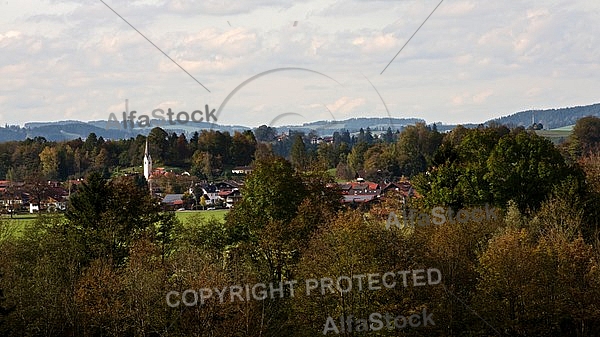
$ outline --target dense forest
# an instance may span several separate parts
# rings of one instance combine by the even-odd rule
[[[113,175],[119,167],[140,166],[145,137],[111,142],[92,135],[85,140],[54,143],[40,138],[1,144],[3,174],[12,180],[38,174],[51,178],[86,177],[85,182],[71,198],[65,216],[42,216],[15,237],[9,221],[0,221],[0,336],[314,336],[324,334],[351,336],[593,336],[600,334],[600,225],[600,118],[580,118],[569,141],[558,146],[528,130],[497,125],[472,129],[458,127],[445,135],[424,124],[408,127],[399,134],[390,131],[377,138],[367,129],[353,137],[341,131],[330,142],[315,143],[311,134],[291,133],[283,139],[275,139],[277,132],[266,126],[244,133],[201,132],[190,139],[155,129],[148,136],[153,158],[163,164],[188,168],[195,176],[214,179],[226,175],[227,166],[252,164],[254,171],[246,178],[241,202],[228,213],[224,222],[197,217],[182,225],[171,212],[162,212],[142,177]],[[419,194],[409,198],[392,194],[369,208],[357,210],[343,206],[330,172],[333,167],[339,176],[359,176],[378,181],[393,181],[408,176]],[[404,224],[407,213],[430,214],[441,207],[452,220],[434,224],[420,220],[417,226],[388,226],[392,213]],[[484,208],[488,217],[475,217]]]
[[[393,132],[389,126],[386,132],[376,134],[368,128],[352,135],[348,130],[336,132],[328,139],[323,139],[313,131],[307,133],[291,131],[279,135],[277,129],[263,125],[254,130],[233,133],[209,130],[194,133],[188,140],[184,134],[169,133],[158,127],[151,130],[148,135],[121,140],[106,140],[91,133],[87,138],[57,142],[47,141],[44,137],[0,143],[0,179],[15,181],[24,181],[44,179],[64,181],[83,177],[92,171],[100,171],[107,177],[142,164],[145,142],[148,141],[150,152],[156,167],[162,166],[184,170],[201,179],[229,178],[232,167],[248,165],[255,159],[272,153],[290,160],[296,168],[302,170],[314,167],[326,169],[336,168],[339,178],[350,179],[360,176],[377,182],[394,181],[402,177],[412,177],[439,163],[447,149],[442,140],[451,136],[438,132],[435,123],[431,126],[421,123],[412,126],[408,126],[401,132]],[[594,121],[598,118],[590,117],[581,119],[579,129],[560,149],[568,160],[572,161],[584,151],[589,151],[587,143],[594,142]],[[492,123],[491,127],[480,126],[478,130],[487,128],[504,130],[507,134],[507,129]],[[460,134],[467,131],[459,125],[451,134]],[[523,131],[521,126],[513,130]],[[582,145],[578,139],[584,139]]]

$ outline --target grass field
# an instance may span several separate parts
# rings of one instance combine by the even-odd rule
[[[175,213],[177,217],[184,225],[188,225],[192,224],[194,220],[198,217],[202,219],[207,220],[213,218],[222,222],[224,222],[224,216],[230,211],[226,209],[218,209],[220,210],[200,211],[179,211]]]
[[[327,172],[330,176],[334,178],[335,182],[340,183],[344,183],[348,181],[342,178],[337,177],[337,169],[335,168],[330,168],[332,169],[328,169]]]
[[[7,215],[5,214],[0,217],[3,219],[17,221],[33,221],[38,218],[38,215],[37,214],[33,214],[25,213],[23,214],[18,214],[14,215],[11,219],[10,215]]]
[[[555,144],[559,144],[567,140],[570,135],[571,135],[572,131],[572,126],[567,126],[561,128],[546,130],[540,130],[536,131],[536,135],[542,136],[549,139],[550,140]]]
[[[199,218],[205,220],[213,218],[224,223],[224,217],[230,211],[226,209],[221,210],[201,211],[181,211],[175,212],[177,218],[186,226],[193,225],[195,219]],[[26,225],[34,221],[38,218],[38,214],[18,214],[11,218],[7,215],[1,215],[0,219],[4,221],[11,235],[19,237],[23,232]]]
[[[38,218],[38,214],[33,214],[26,213],[22,214],[15,214],[12,218],[8,215],[0,215],[0,219],[4,220],[12,235],[16,236],[20,236],[23,232],[26,225],[34,221]]]

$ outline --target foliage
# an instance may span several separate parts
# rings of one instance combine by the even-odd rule
[[[313,336],[321,334],[327,317],[367,317],[372,313],[413,315],[426,310],[432,314],[436,325],[398,330],[381,329],[377,335],[502,336],[597,336],[600,331],[600,273],[597,223],[598,201],[598,153],[583,156],[577,164],[568,164],[553,145],[531,133],[498,126],[474,129],[458,128],[443,136],[425,125],[417,125],[387,140],[375,138],[368,129],[354,137],[341,131],[330,144],[316,146],[305,140],[312,135],[298,135],[305,147],[306,163],[296,166],[271,152],[272,145],[254,141],[249,133],[234,134],[202,132],[189,139],[155,130],[150,141],[153,159],[185,162],[192,154],[228,165],[254,162],[254,172],[246,178],[241,201],[223,219],[209,219],[213,212],[162,212],[143,179],[121,177],[108,180],[100,173],[91,174],[71,198],[66,216],[41,217],[27,223],[20,236],[11,235],[8,221],[0,224],[0,335],[21,336],[261,336]],[[413,198],[391,191],[365,211],[350,210],[340,205],[340,195],[326,169],[333,165],[348,170],[352,166],[375,178],[384,180],[404,175],[418,175],[411,181],[420,192]],[[438,269],[442,276],[440,283],[414,287],[410,273],[405,287],[398,275],[396,287],[344,292],[336,289],[305,295],[304,280],[416,270]],[[165,301],[167,293],[208,288],[227,291],[229,287],[298,280],[295,296],[287,288],[282,299],[232,299],[227,292],[221,302],[217,294],[201,305],[170,307]],[[20,144],[3,144],[21,159],[32,194],[43,195],[42,170],[26,171],[24,162],[31,160],[51,175],[56,168],[53,148],[57,149],[58,175],[69,150],[39,139]],[[499,206],[498,217],[436,224],[421,220],[414,228],[385,228],[391,211],[403,222],[406,209],[428,216],[437,205],[456,210],[486,203]],[[108,163],[127,159],[114,154],[131,151],[133,157],[145,142],[144,136],[123,146],[93,136],[70,147],[82,153],[81,166],[85,172],[97,161]],[[36,152],[34,157],[17,149],[21,144]],[[216,175],[214,161],[207,172]]]
[[[135,184],[133,180],[126,177],[115,179],[109,182],[105,180],[98,174],[91,174],[78,192],[72,196],[65,216],[67,221],[67,230],[72,231],[89,253],[89,261],[102,257],[107,258],[117,265],[121,264],[127,256],[132,242],[146,235],[157,235],[165,244],[168,235],[169,229],[173,227],[174,215],[166,216],[160,213],[159,204],[149,195],[148,190]]]
[[[506,136],[500,139],[498,143],[491,152],[487,162],[487,172],[484,178],[489,182],[494,204],[503,205],[510,200],[515,200],[520,210],[524,211],[530,208],[534,209],[538,207],[547,195],[551,192],[553,187],[568,176],[568,167],[560,154],[549,141],[531,133],[523,132],[513,136]]]
[[[573,144],[572,148],[576,156],[579,157],[583,155],[587,155],[594,151],[598,151],[600,148],[600,117],[588,116],[578,120],[574,127],[570,140]]]
[[[427,195],[427,201],[433,205],[445,204],[459,210],[462,206],[489,204],[504,208],[510,200],[514,201],[521,212],[530,212],[538,208],[545,199],[559,186],[568,180],[578,193],[582,193],[583,176],[580,170],[568,164],[551,142],[530,132],[520,131],[509,132],[504,126],[493,128],[463,130],[448,134],[439,150],[434,157],[434,162],[438,164],[432,167],[430,171],[417,177],[414,182],[420,192]]]
[[[300,169],[305,169],[307,162],[307,154],[304,142],[300,134],[295,134],[294,139],[290,154],[290,160],[294,167]]]

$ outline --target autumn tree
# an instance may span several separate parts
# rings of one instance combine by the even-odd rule
[[[572,135],[570,136],[570,140],[572,148],[572,153],[578,157],[600,150],[600,118],[592,116],[587,116],[589,117],[580,118],[574,126]]]
[[[268,126],[264,125],[260,125],[254,132],[257,141],[264,142],[269,142],[274,141],[277,135],[277,131],[275,128]]]
[[[334,168],[338,165],[339,159],[339,154],[337,150],[337,145],[330,143],[323,142],[317,145],[317,156],[319,161],[325,164],[327,168]]]
[[[289,162],[279,156],[271,159],[256,162],[253,173],[249,175],[242,191],[243,199],[227,216],[227,226],[233,244],[254,257],[257,268],[262,269],[269,280],[279,281],[291,275],[292,266],[297,262],[300,250],[305,247],[312,233],[328,218],[334,215],[340,206],[340,195],[337,190],[327,186],[333,182],[326,172],[306,172],[302,174],[297,173]]]
[[[272,148],[270,144],[259,142],[256,145],[256,149],[254,155],[254,160],[261,161],[274,157],[274,154]]]
[[[41,206],[47,197],[50,189],[48,182],[41,174],[31,175],[32,176],[27,177],[26,182],[25,189],[30,195],[32,199],[31,202],[38,206],[38,209],[41,210]]]
[[[40,160],[42,167],[42,174],[49,179],[55,179],[58,177],[59,161],[57,149],[54,147],[50,147],[46,146],[43,151],[39,154]]]
[[[256,140],[253,133],[250,131],[244,131],[243,133],[235,132],[233,137],[231,141],[231,160],[233,165],[242,166],[249,165],[252,161],[254,157],[254,153],[256,150]]]
[[[306,149],[303,138],[301,134],[295,134],[293,140],[292,148],[290,152],[290,160],[294,167],[301,170],[305,168],[308,163],[308,157]]]
[[[169,137],[168,133],[159,127],[154,127],[150,132],[147,138],[149,147],[149,151],[154,163],[165,162],[169,157]]]
[[[600,319],[593,298],[598,296],[600,280],[597,271],[598,263],[593,255],[591,247],[586,245],[581,238],[571,241],[558,232],[549,232],[538,240],[533,240],[526,229],[512,229],[496,236],[481,256],[478,270],[481,275],[481,279],[475,299],[475,308],[489,325],[510,335],[561,335],[594,336],[600,326]],[[486,326],[484,331],[494,333]]]
[[[197,150],[192,157],[191,173],[198,177],[202,177],[206,179],[213,179],[213,177],[221,171],[222,167],[222,162],[220,157],[215,157],[208,152]]]
[[[363,171],[364,166],[365,154],[368,149],[368,144],[365,142],[360,142],[355,145],[350,152],[347,157],[347,163],[351,170],[355,172]]]

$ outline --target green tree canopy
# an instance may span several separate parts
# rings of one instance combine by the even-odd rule
[[[90,260],[99,257],[109,257],[113,259],[114,263],[119,264],[128,255],[131,242],[145,234],[153,237],[159,232],[168,232],[173,226],[175,221],[173,215],[161,214],[160,205],[150,195],[146,185],[142,186],[128,176],[107,181],[97,173],[91,173],[76,193],[72,195],[65,216],[68,222],[68,226],[87,248]]]

